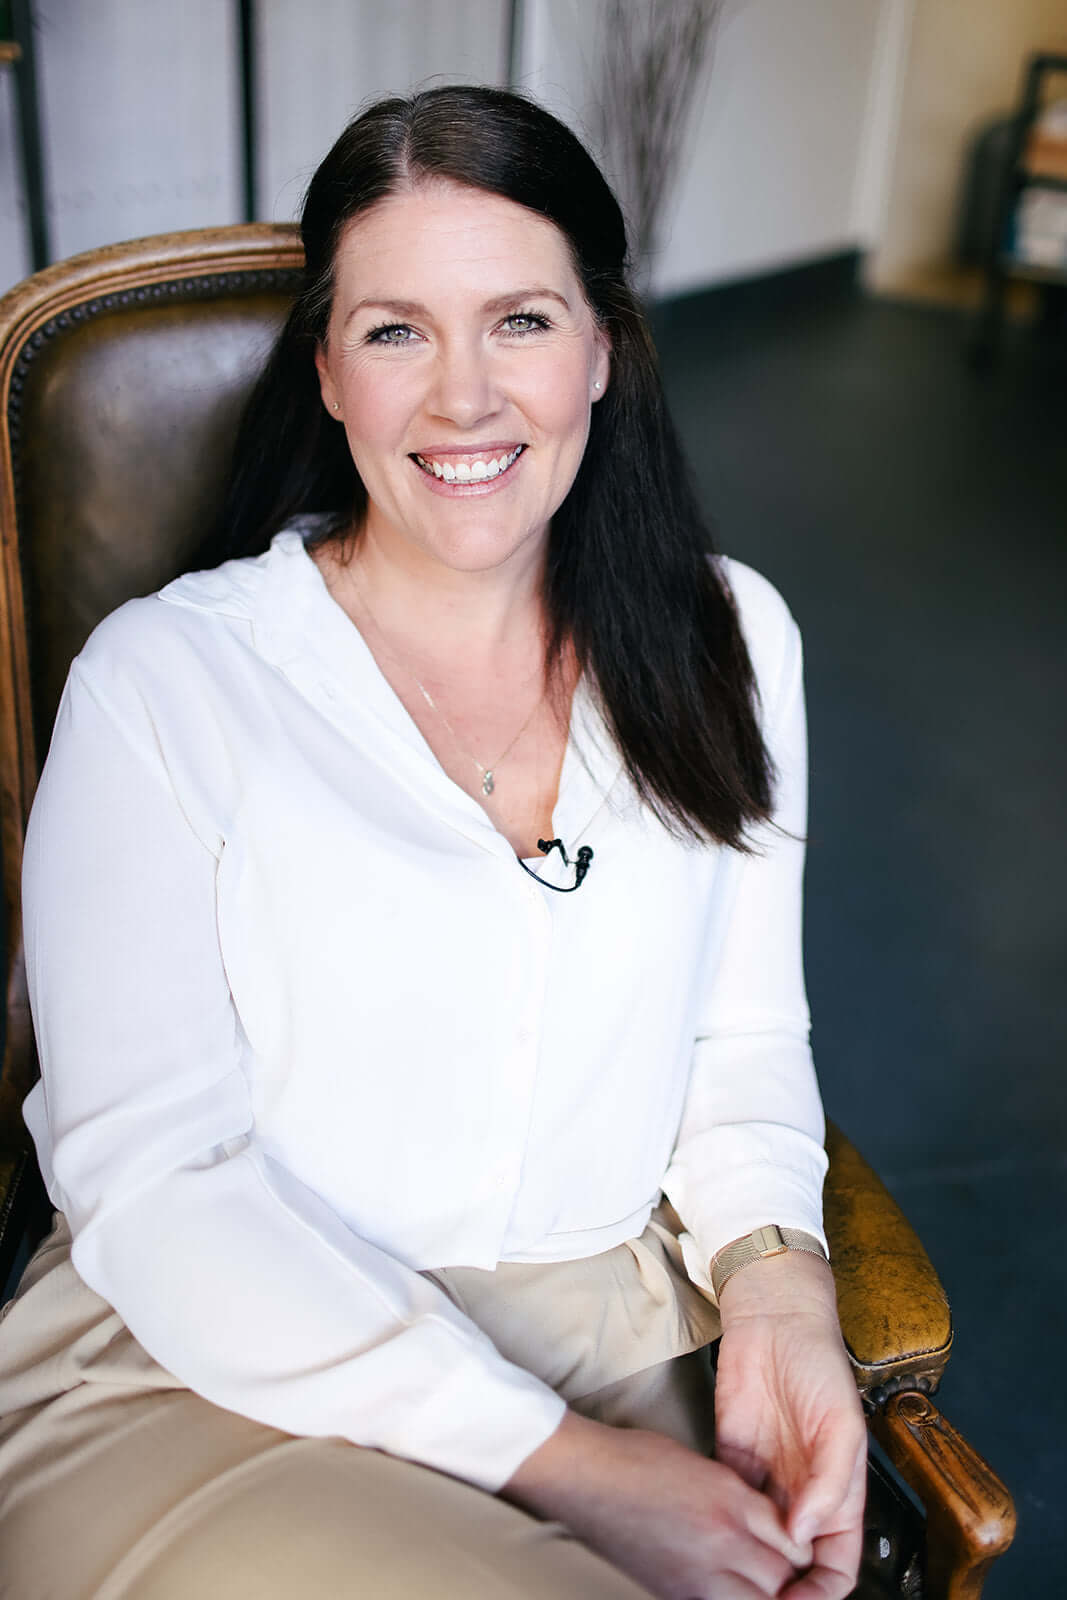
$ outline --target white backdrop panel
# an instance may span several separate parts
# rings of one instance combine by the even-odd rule
[[[136,0],[40,0],[36,7],[38,61],[53,255],[58,258],[106,243],[170,229],[199,227],[237,220],[240,200],[232,6],[215,0]]]
[[[22,177],[18,154],[18,139],[14,75],[10,67],[0,71],[0,293],[7,286],[16,282],[28,273],[30,257],[26,231],[27,227],[22,190]]]
[[[663,293],[685,290],[869,241],[858,221],[864,164],[860,159],[882,11],[892,0],[729,0],[709,90],[695,117],[679,184],[667,206],[664,249],[653,273],[653,290]],[[234,221],[241,215],[239,100],[234,0],[36,0],[49,212],[56,256],[144,233]],[[387,11],[372,0],[258,0],[259,215],[281,219],[294,217],[313,168],[356,108],[371,97],[433,81],[502,81],[509,10],[506,0],[393,0]],[[605,0],[526,0],[521,81],[590,141],[596,124],[598,30]],[[0,289],[26,269],[9,75],[0,80]]]
[[[259,209],[264,218],[284,221],[296,216],[311,173],[358,107],[366,100],[438,81],[502,82],[505,68],[507,6],[500,0],[430,0],[382,7],[369,0],[316,0],[314,6],[294,4],[292,0],[258,0],[259,46],[258,101],[261,119]]]

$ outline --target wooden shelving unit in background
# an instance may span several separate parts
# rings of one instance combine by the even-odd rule
[[[1035,236],[1031,224],[1035,205],[1040,205],[1046,195],[1060,197],[1067,210],[1067,140],[1041,132],[1040,120],[1048,106],[1047,83],[1052,76],[1063,75],[1067,92],[1067,55],[1041,53],[1029,58],[1013,123],[1010,151],[998,200],[994,238],[986,270],[986,292],[971,350],[975,364],[989,365],[998,355],[1003,326],[1007,286],[1015,279],[1054,289],[1067,286],[1067,233],[1062,257],[1054,246],[1047,254],[1035,247]]]

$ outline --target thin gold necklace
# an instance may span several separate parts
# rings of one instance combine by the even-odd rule
[[[529,726],[544,697],[543,686],[527,717],[502,753],[487,766],[481,763],[463,744],[448,718],[409,664],[402,661],[389,644],[361,587],[350,570],[351,581],[363,608],[390,659],[410,677],[427,704],[443,725],[459,752],[473,764],[480,776],[483,795],[489,797],[495,791],[495,773],[503,761],[507,758]]]

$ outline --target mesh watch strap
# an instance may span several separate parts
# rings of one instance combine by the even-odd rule
[[[713,1257],[711,1273],[713,1290],[717,1299],[726,1282],[737,1272],[756,1261],[791,1251],[810,1253],[826,1259],[824,1249],[815,1237],[801,1230],[768,1225],[760,1228],[726,1246]]]

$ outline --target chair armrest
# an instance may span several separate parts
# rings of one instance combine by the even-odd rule
[[[901,1387],[934,1392],[949,1357],[953,1335],[948,1302],[935,1271],[919,1239],[877,1175],[835,1125],[828,1123],[826,1145],[830,1163],[824,1195],[825,1221],[844,1340],[855,1369],[858,1385],[867,1403],[877,1405]]]
[[[870,1428],[896,1469],[925,1504],[927,1525],[924,1592],[928,1600],[978,1600],[991,1564],[1011,1546],[1017,1517],[1010,1493],[989,1466],[942,1415],[927,1395],[912,1392],[896,1394],[869,1418]]]
[[[21,1245],[28,1240],[33,1245],[47,1224],[48,1207],[29,1136],[22,1115],[22,1104],[37,1076],[36,1050],[26,988],[24,963],[20,944],[8,972],[3,1056],[0,1065],[0,1299]]]

